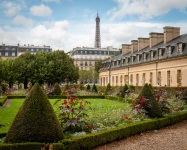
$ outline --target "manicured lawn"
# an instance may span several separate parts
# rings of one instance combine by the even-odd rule
[[[111,123],[115,124],[120,118],[121,115],[124,114],[128,115],[131,110],[130,104],[126,104],[114,101],[103,99],[88,99],[91,103],[92,110],[88,110],[87,114],[88,112],[89,117],[88,119],[90,124],[92,124],[95,126],[99,128],[103,128],[107,126],[111,126]],[[0,128],[0,133],[2,133],[7,132],[14,118],[22,104],[24,100],[25,99],[13,99],[11,103],[10,107],[4,108],[0,108],[0,124],[6,125],[5,126],[5,127]],[[56,112],[57,110],[58,105],[54,105],[54,104],[56,100],[54,99],[50,100],[50,101]]]

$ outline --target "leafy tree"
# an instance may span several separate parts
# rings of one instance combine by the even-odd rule
[[[127,94],[128,88],[127,84],[126,83],[123,88],[121,93],[121,97],[125,97],[126,92]]]
[[[60,87],[58,83],[55,83],[54,88],[54,94],[56,95],[60,95],[62,92]]]
[[[98,92],[97,89],[96,85],[94,84],[92,88],[92,92],[93,92],[97,93]]]
[[[18,112],[7,134],[5,139],[5,143],[12,143],[33,142],[40,142],[49,143],[56,142],[63,139],[63,132],[59,122],[51,105],[47,97],[44,93],[42,89],[40,88],[39,84],[36,83],[31,90]]]
[[[140,94],[139,93],[138,102],[140,104],[144,103],[143,104],[143,109],[145,109],[147,115],[152,118],[157,117],[161,117],[162,115],[162,113],[158,103],[148,84],[146,83],[143,88]],[[142,102],[143,101],[145,102]]]
[[[102,60],[98,60],[95,64],[95,71],[98,72],[99,72],[99,70],[103,61]]]
[[[89,84],[88,83],[86,90],[89,91],[90,91],[91,88]]]
[[[109,82],[105,90],[104,94],[107,95],[108,95],[109,91],[111,90],[111,86]]]

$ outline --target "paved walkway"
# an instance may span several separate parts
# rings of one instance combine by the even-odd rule
[[[187,150],[187,120],[186,120],[184,121],[183,121],[174,125],[169,126],[165,128],[163,128],[159,130],[148,131],[140,134],[139,135],[135,135],[124,139],[107,144],[96,148],[93,150]]]
[[[12,99],[6,99],[8,100],[4,103],[3,107],[10,107],[10,106]]]

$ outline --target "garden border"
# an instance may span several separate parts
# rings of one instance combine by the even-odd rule
[[[158,118],[150,120],[148,120],[140,122],[136,122],[126,125],[110,129],[95,133],[92,133],[70,139],[65,139],[60,143],[53,143],[53,146],[55,150],[65,150],[74,149],[78,150],[89,149],[111,142],[137,134],[150,130],[160,129],[160,128],[174,124],[183,120],[187,120],[187,111],[182,111],[184,112],[179,112],[168,116],[164,118]],[[0,144],[0,149],[7,150],[20,150],[24,149],[31,150],[40,149],[43,144],[44,143],[19,143],[15,144]]]
[[[7,96],[2,96],[4,97],[0,98],[0,107],[2,107],[7,100]]]

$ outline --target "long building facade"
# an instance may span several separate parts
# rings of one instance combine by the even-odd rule
[[[17,57],[26,52],[29,52],[34,54],[35,53],[40,52],[38,51],[52,52],[52,48],[49,47],[51,46],[44,46],[46,45],[42,46],[26,45],[13,45],[4,44],[0,45],[0,58],[4,59],[9,58],[13,58]]]
[[[122,54],[116,56],[109,60],[103,62],[100,70],[99,77],[99,81],[100,85],[105,86],[109,83],[113,86],[122,86],[126,84],[131,84],[137,86],[142,86],[146,83],[150,83],[154,86],[183,87],[187,86],[187,82],[186,78],[187,74],[187,34],[180,35],[180,27],[171,27],[167,26],[163,28],[164,33],[159,33],[153,32],[149,33],[149,38],[139,38],[136,40],[132,40],[130,44],[122,44]]]

